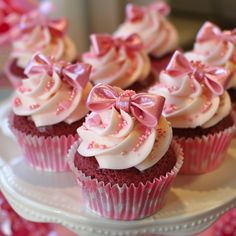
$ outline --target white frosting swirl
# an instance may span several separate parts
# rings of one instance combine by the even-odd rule
[[[174,26],[169,22],[161,15],[156,11],[150,9],[149,11],[145,11],[145,14],[143,18],[139,20],[133,22],[128,20],[122,24],[114,34],[117,37],[121,37],[125,38],[134,33],[139,34],[144,44],[144,48],[146,52],[153,55],[153,56],[160,57],[168,53],[173,51],[178,45],[178,34]]]
[[[83,61],[92,65],[92,71],[90,77],[90,81],[95,84],[104,83],[108,84],[122,88],[127,88],[132,84],[137,81],[142,81],[146,79],[150,72],[150,61],[146,54],[141,50],[133,52],[131,56],[127,54],[126,50],[122,47],[118,49],[112,47],[105,55],[99,56],[92,52],[83,54]]]
[[[205,85],[201,84],[196,80],[187,75],[183,77],[174,76],[170,76],[166,71],[162,71],[160,75],[160,83],[150,88],[149,92],[153,94],[164,96],[166,100],[163,112],[163,114],[171,123],[173,127],[178,128],[194,128],[200,126],[203,128],[207,128],[213,126],[229,114],[231,109],[231,104],[229,96],[227,92],[220,96],[214,95]]]
[[[122,110],[119,112],[114,108],[97,113],[93,112],[88,115],[84,124],[77,130],[80,137],[81,141],[78,151],[83,156],[88,157],[95,156],[100,168],[115,169],[124,169],[134,167],[142,171],[152,166],[160,160],[165,154],[169,148],[172,138],[172,129],[164,117],[161,117],[156,128],[149,128],[143,125],[129,114]]]
[[[55,71],[51,77],[46,73],[42,73],[39,75],[35,75],[27,79],[22,80],[22,86],[16,90],[16,95],[13,101],[13,110],[15,114],[22,116],[30,116],[34,122],[37,127],[51,125],[59,123],[63,121],[69,124],[79,120],[85,116],[88,111],[86,105],[86,100],[89,93],[92,87],[89,82],[83,90],[77,90],[70,86],[65,82],[61,80],[58,74]]]
[[[65,36],[61,37],[56,37],[51,34],[47,27],[38,26],[31,32],[23,34],[21,38],[17,40],[13,43],[13,50],[11,56],[12,57],[17,59],[17,65],[22,68],[25,68],[31,58],[36,52],[40,52],[46,56],[51,56],[55,58],[55,60],[63,60],[67,61],[72,62],[76,59],[76,48],[74,44],[69,37]]]

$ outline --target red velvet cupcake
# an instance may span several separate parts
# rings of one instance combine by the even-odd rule
[[[77,127],[82,123],[84,118],[88,111],[86,107],[86,100],[89,92],[92,87],[88,80],[89,74],[91,69],[90,65],[81,63],[73,64],[67,63],[63,61],[57,62],[40,54],[36,54],[31,60],[26,70],[28,78],[23,80],[21,86],[16,90],[16,94],[13,103],[13,113],[10,117],[10,126],[18,141],[23,151],[24,156],[30,165],[37,169],[56,172],[61,171],[67,171],[68,169],[65,157],[69,148],[78,138],[76,131]]]
[[[140,36],[144,44],[144,48],[147,53],[151,56],[152,67],[154,72],[158,73],[165,68],[171,55],[177,48],[179,39],[177,31],[175,28],[166,18],[170,11],[170,7],[164,2],[158,1],[155,3],[144,7],[140,7],[133,4],[128,4],[126,7],[126,20],[118,29],[114,34],[114,36],[123,37],[127,37],[131,34],[136,33]]]
[[[108,85],[98,84],[91,90],[87,103],[89,108],[92,112],[87,116],[83,125],[77,129],[80,137],[80,141],[74,144],[70,150],[68,156],[68,162],[82,190],[88,208],[95,213],[108,218],[123,220],[132,220],[142,218],[153,214],[163,206],[166,194],[170,187],[172,182],[180,168],[183,160],[182,151],[176,143],[172,143],[172,130],[169,124],[161,114],[164,102],[164,98],[160,96],[156,96],[144,93],[137,94],[130,90],[124,91],[116,87],[112,87]]]
[[[224,90],[228,76],[228,71],[221,67],[211,66],[204,64],[199,61],[188,61],[178,50],[174,55],[166,69],[160,73],[160,82],[148,90],[152,94],[161,95],[165,97],[166,101],[163,114],[172,125],[175,140],[179,142],[183,148],[184,156],[184,162],[180,172],[186,174],[200,174],[210,172],[219,166],[223,161],[226,156],[227,150],[232,139],[235,128],[231,113],[231,103],[228,93]]]
[[[45,55],[54,57],[56,61],[63,60],[71,62],[75,61],[77,56],[76,49],[74,44],[69,38],[66,34],[67,23],[65,19],[52,19],[48,18],[44,15],[38,10],[36,10],[22,16],[19,26],[21,30],[21,34],[19,38],[12,43],[12,47],[11,58],[8,62],[5,68],[5,72],[12,84],[16,88],[20,86],[22,81],[21,80],[25,78],[24,70],[29,62],[31,57],[37,52],[43,53]]]

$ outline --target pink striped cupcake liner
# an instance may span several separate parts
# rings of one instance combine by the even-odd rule
[[[233,126],[215,134],[210,134],[206,136],[205,135],[200,138],[199,137],[193,138],[180,138],[175,136],[174,139],[180,144],[183,149],[184,158],[184,162],[180,171],[181,174],[200,174],[207,173],[216,169],[223,162],[226,157],[228,148],[233,137],[235,132],[235,126]]]
[[[13,74],[10,69],[11,65],[13,61],[11,60],[10,60],[5,64],[4,71],[4,72],[6,76],[14,88],[16,89],[22,85],[22,81],[20,80],[23,80],[19,77]]]
[[[83,194],[84,200],[87,205],[87,208],[94,213],[103,217],[119,220],[131,220],[140,219],[151,215],[157,212],[161,208],[163,207],[167,193],[171,186],[173,181],[174,180],[182,165],[183,161],[183,157],[182,150],[176,142],[172,142],[172,146],[176,153],[177,160],[176,164],[170,172],[166,173],[166,175],[155,179],[151,182],[147,182],[146,184],[141,183],[136,187],[133,183],[128,187],[125,183],[123,186],[107,184],[104,184],[104,182],[93,179],[89,176],[85,176],[82,172],[78,170],[74,164],[74,159],[79,143],[78,141],[71,148],[68,154],[68,162],[71,169],[75,176]]]
[[[48,137],[40,137],[26,134],[14,128],[10,123],[10,127],[17,139],[17,140],[21,147],[25,158],[29,165],[36,169],[45,171],[54,172],[66,172],[70,170],[67,163],[66,158],[68,151],[72,144],[78,140],[78,135],[60,136]]]

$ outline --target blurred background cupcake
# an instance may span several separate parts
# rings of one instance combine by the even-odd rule
[[[17,88],[21,85],[21,80],[25,78],[24,70],[29,62],[31,57],[37,52],[40,52],[47,56],[52,56],[56,60],[64,60],[70,62],[76,61],[77,57],[76,47],[69,37],[66,34],[67,26],[67,22],[65,18],[55,19],[49,18],[44,12],[42,8],[30,12],[22,16],[19,23],[19,28],[21,32],[20,36],[12,43],[12,49],[9,60],[6,65],[5,69],[5,73],[8,78],[11,82],[13,86]]]

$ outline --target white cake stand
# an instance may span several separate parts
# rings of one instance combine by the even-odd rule
[[[199,176],[178,176],[169,194],[164,208],[156,214],[150,217],[136,221],[115,221],[99,217],[86,210],[81,198],[81,194],[73,177],[70,173],[61,173],[57,174],[40,172],[31,168],[25,163],[18,146],[7,127],[6,116],[7,106],[1,106],[0,111],[1,128],[0,131],[0,188],[11,205],[18,214],[29,220],[37,222],[48,222],[61,224],[82,236],[108,236],[157,235],[192,235],[200,232],[204,230],[212,224],[222,215],[228,210],[236,206],[236,173],[235,169],[236,165],[236,141],[232,143],[227,158],[222,166],[212,173]]]

